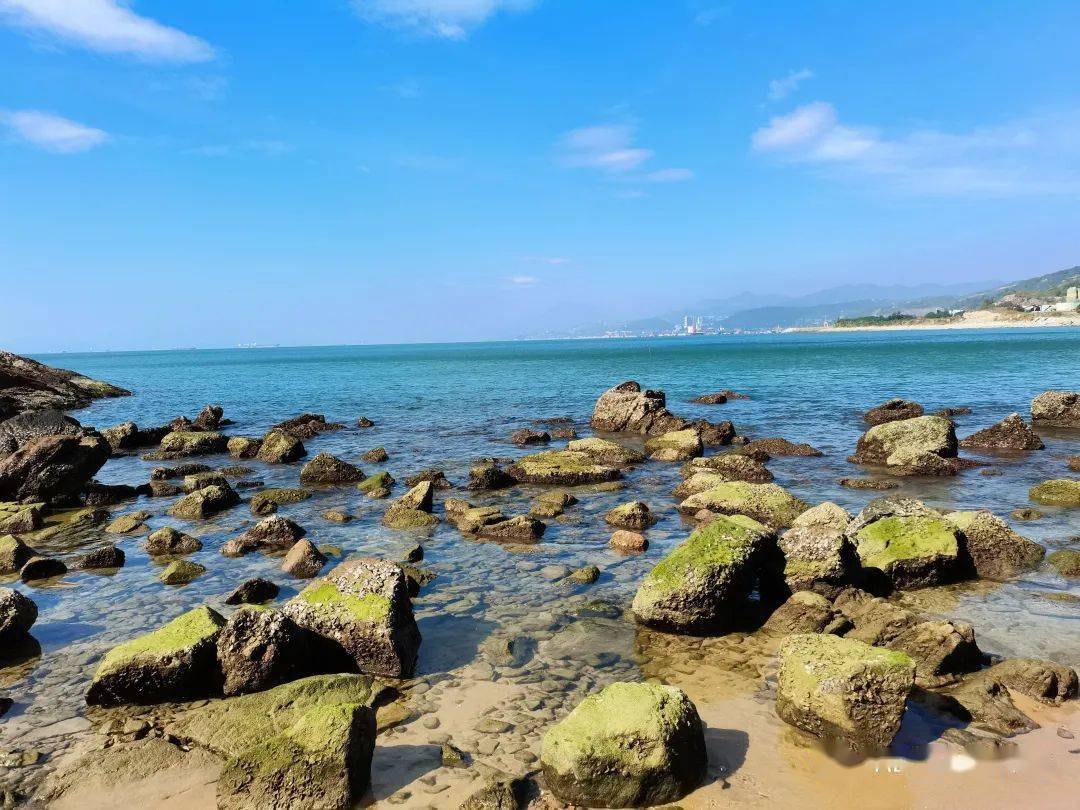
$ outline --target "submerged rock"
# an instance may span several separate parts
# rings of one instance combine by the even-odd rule
[[[917,516],[890,516],[874,522],[859,530],[853,538],[864,569],[874,569],[871,573],[884,578],[895,588],[915,588],[944,583],[957,579],[960,574],[960,548],[955,527],[939,517]]]
[[[639,501],[632,501],[615,507],[607,512],[604,517],[605,522],[617,528],[635,530],[645,529],[657,522],[657,518],[653,514],[646,503]]]
[[[45,510],[45,505],[40,503],[31,503],[25,504],[14,502],[0,502],[0,535],[11,533],[18,534],[32,532],[42,527]]]
[[[613,481],[621,477],[620,471],[615,467],[599,464],[587,453],[565,450],[550,450],[522,457],[509,467],[508,471],[515,480],[525,483],[569,486],[599,483]]]
[[[788,637],[781,646],[776,709],[782,720],[816,736],[838,738],[857,748],[881,749],[889,745],[899,729],[906,701],[914,682],[915,666],[905,653],[871,647],[861,642],[829,635],[797,634]]]
[[[950,475],[958,473],[957,444],[953,423],[947,418],[932,415],[884,423],[871,428],[859,439],[855,453],[848,460],[854,463],[888,466],[893,473],[903,475]]]
[[[686,429],[675,431],[667,432],[649,439],[645,443],[645,450],[653,460],[671,462],[684,461],[701,455],[703,451],[702,439],[694,429]]]
[[[962,531],[966,553],[970,558],[978,577],[1001,580],[1012,578],[1022,571],[1036,567],[1045,556],[1045,548],[1015,532],[1002,520],[986,510],[953,512],[945,516],[946,520]]]
[[[1041,439],[1022,418],[1019,413],[1011,413],[1000,422],[988,428],[983,429],[960,441],[959,446],[963,448],[993,450],[1016,451],[1044,449],[1045,445]]]
[[[256,457],[260,460],[269,463],[291,463],[306,455],[306,450],[301,440],[294,435],[279,429],[274,429],[267,433],[263,438]]]
[[[0,588],[0,644],[9,645],[26,637],[38,616],[38,609],[36,603],[28,597],[16,590],[8,588]]]
[[[1064,479],[1058,479],[1044,481],[1030,489],[1029,494],[1030,499],[1038,503],[1051,506],[1074,507],[1080,506],[1080,480]]]
[[[701,510],[728,515],[746,515],[774,529],[790,526],[797,517],[810,507],[777,484],[755,484],[737,481],[723,483],[688,498],[679,505],[678,510],[685,515],[695,515]]]
[[[389,496],[392,486],[397,482],[388,472],[382,471],[366,478],[365,480],[357,484],[357,489],[362,492],[373,498],[385,498]]]
[[[277,515],[273,515],[262,520],[222,546],[221,552],[224,556],[235,557],[259,550],[287,550],[304,537],[307,532],[295,521]]]
[[[249,507],[252,514],[264,516],[274,514],[279,507],[300,502],[310,498],[311,494],[308,490],[292,488],[269,488],[256,493],[251,497]]]
[[[567,507],[577,504],[579,499],[564,491],[557,490],[543,493],[534,500],[530,509],[530,515],[537,517],[544,517],[553,518],[562,515]]]
[[[510,442],[520,447],[543,444],[548,444],[551,440],[551,435],[546,431],[539,431],[529,428],[523,428],[513,432],[510,436]]]
[[[300,473],[300,480],[303,485],[333,485],[360,482],[365,479],[364,474],[359,468],[328,453],[319,453],[304,465]]]
[[[750,483],[769,483],[773,481],[773,476],[763,463],[748,455],[736,453],[727,453],[720,455],[694,458],[684,464],[680,471],[684,479],[689,479],[702,472],[721,477],[724,481],[742,481]]]
[[[361,455],[361,460],[371,463],[384,463],[389,460],[389,455],[385,448],[381,446],[367,451]]]
[[[445,473],[442,469],[436,468],[428,468],[405,478],[405,483],[408,487],[412,488],[423,482],[430,482],[434,488],[440,490],[451,489],[453,486],[450,481],[446,478]]]
[[[189,584],[207,571],[206,566],[186,560],[174,560],[167,565],[159,575],[159,579],[163,584],[179,586]]]
[[[81,570],[116,569],[124,566],[126,557],[124,551],[113,544],[108,544],[83,555],[75,562],[75,567]]]
[[[648,550],[648,542],[644,535],[636,532],[621,529],[614,532],[609,541],[609,546],[613,549],[625,553],[640,553]]]
[[[1033,399],[1031,406],[1031,413],[1033,422],[1039,425],[1061,427],[1080,427],[1080,392],[1072,391],[1046,391]]]
[[[620,432],[627,431],[653,435],[681,429],[686,425],[684,420],[670,413],[667,408],[665,394],[661,391],[643,390],[637,382],[627,381],[606,391],[596,402],[590,423],[594,430],[609,432]]]
[[[146,704],[185,700],[211,695],[217,688],[215,643],[225,620],[209,607],[199,607],[181,615],[157,630],[115,647],[104,656],[95,673],[86,696],[87,704],[109,706],[127,703]]]
[[[898,398],[894,398],[865,412],[863,417],[865,422],[873,426],[893,421],[919,417],[924,414],[924,409],[919,403]]]
[[[541,762],[547,787],[564,803],[593,807],[645,807],[678,801],[699,785],[706,774],[707,758],[703,729],[697,710],[684,692],[676,687],[647,683],[614,683],[582,701],[566,718],[546,731],[542,743]]]

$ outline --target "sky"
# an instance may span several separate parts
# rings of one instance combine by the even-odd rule
[[[1080,3],[1063,2],[806,2],[647,0],[631,3],[530,0],[0,0],[0,347],[25,352],[280,344],[383,343],[498,339],[656,314],[746,291],[783,296],[856,281],[901,284],[1023,278],[1080,264]]]

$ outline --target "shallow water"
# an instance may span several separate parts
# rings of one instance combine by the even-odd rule
[[[524,454],[505,440],[511,431],[545,417],[570,416],[583,436],[595,397],[624,378],[667,391],[669,407],[683,416],[733,420],[739,433],[809,442],[825,452],[825,457],[776,459],[768,465],[779,483],[812,503],[830,499],[855,512],[879,493],[841,488],[836,479],[863,473],[845,460],[864,427],[860,412],[893,396],[916,399],[929,410],[968,405],[974,412],[956,418],[960,437],[1027,407],[1037,392],[1079,385],[1080,330],[788,335],[688,339],[56,355],[37,358],[133,389],[135,397],[101,401],[74,415],[101,428],[126,420],[153,426],[216,401],[224,406],[231,434],[259,436],[273,423],[307,410],[351,426],[307,441],[309,455],[325,450],[353,462],[372,446],[385,446],[391,457],[385,465],[360,464],[367,473],[386,468],[397,478],[436,465],[461,486],[474,458]],[[735,774],[722,800],[753,805],[796,789],[797,781],[750,789],[755,767],[769,767],[761,752],[803,763],[829,760],[820,750],[798,746],[770,710],[771,651],[752,638],[684,640],[638,631],[624,613],[643,574],[688,532],[669,493],[679,480],[678,465],[650,462],[631,472],[621,493],[581,489],[580,503],[550,525],[541,543],[524,549],[470,541],[445,522],[429,533],[396,532],[380,526],[384,502],[371,501],[351,487],[328,489],[280,511],[302,524],[317,543],[341,547],[342,555],[375,554],[396,560],[411,543],[422,540],[426,566],[439,575],[414,603],[423,637],[414,698],[420,719],[388,734],[403,754],[394,778],[373,787],[373,798],[410,806],[441,805],[464,788],[461,775],[430,768],[430,737],[456,729],[455,742],[475,745],[477,760],[506,769],[533,767],[540,733],[587,692],[614,680],[649,677],[677,683],[690,691],[711,726],[721,706],[727,732],[714,740],[728,759],[737,734],[748,735],[750,754],[715,779]],[[138,537],[119,539],[128,564],[113,576],[74,572],[47,587],[25,587],[41,610],[33,634],[41,646],[0,671],[0,689],[16,702],[0,727],[0,748],[42,750],[43,764],[3,774],[16,785],[34,785],[63,750],[92,731],[81,699],[97,658],[110,646],[205,601],[217,605],[244,578],[263,575],[281,584],[283,600],[299,588],[279,570],[280,561],[257,553],[237,560],[220,557],[219,545],[254,519],[244,505],[196,525],[164,516],[171,499],[143,499],[113,512],[144,508],[154,513],[149,526],[176,525],[202,538],[205,549],[189,558],[208,566],[208,573],[182,589],[163,586]],[[1080,595],[1080,585],[1042,569],[1001,586],[971,584],[920,592],[912,597],[924,610],[972,622],[984,650],[1005,655],[1031,655],[1080,666],[1080,602],[1046,599],[1045,593]],[[1001,516],[1028,504],[1027,489],[1041,479],[1068,476],[1064,457],[1080,453],[1080,432],[1045,431],[1046,450],[1015,457],[987,458],[1002,475],[989,477],[974,469],[948,480],[907,479],[896,492],[949,508],[989,508]],[[641,556],[623,557],[608,549],[604,511],[631,498],[645,500],[662,519],[648,533],[651,549]],[[524,715],[509,743],[488,754],[456,703],[459,693],[492,699],[478,711]],[[1044,519],[1013,526],[1049,548],[1080,546],[1080,511],[1042,507]],[[499,506],[507,515],[525,512],[539,488],[523,487],[491,494],[438,493]],[[98,477],[108,483],[142,483],[157,464],[133,456],[111,460]],[[296,486],[299,466],[211,458],[213,465],[244,464],[266,485]],[[540,571],[551,564],[600,566],[602,578],[592,587],[549,582]],[[916,769],[936,760],[912,754],[928,735],[911,711],[898,744]],[[726,387],[751,396],[719,406],[690,405],[689,398]],[[493,661],[483,647],[490,637],[516,639],[514,661]],[[724,786],[715,781],[686,806],[709,806]],[[358,516],[349,524],[333,524],[320,516],[332,506]],[[839,784],[861,785],[856,767],[829,775]],[[107,539],[96,529],[85,535],[80,551]],[[362,414],[378,423],[371,431],[351,428]],[[916,792],[892,805],[929,804]],[[541,694],[536,709],[521,704],[525,693]],[[421,724],[430,716],[440,717],[440,732]]]

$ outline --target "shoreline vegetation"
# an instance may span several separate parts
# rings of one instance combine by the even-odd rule
[[[899,312],[884,316],[869,316],[847,319],[840,319],[828,326],[793,327],[782,331],[789,332],[840,332],[969,329],[1006,328],[1055,328],[1080,326],[1080,313],[1019,312],[1002,309],[983,309],[952,315],[945,313],[932,313],[922,316],[909,315]]]

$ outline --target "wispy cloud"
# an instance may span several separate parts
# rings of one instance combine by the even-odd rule
[[[506,279],[512,284],[522,286],[529,286],[537,284],[539,280],[537,277],[526,275],[515,275]]]
[[[523,256],[521,260],[524,262],[543,264],[551,266],[561,266],[570,264],[572,260],[562,257],[540,256]]]
[[[673,168],[654,171],[647,173],[636,180],[649,183],[676,183],[689,181],[694,179],[695,175],[691,170],[683,168]]]
[[[402,168],[425,172],[451,172],[461,170],[464,161],[458,157],[428,154],[412,154],[402,156],[396,160],[396,165]]]
[[[693,179],[693,172],[683,168],[673,168],[645,171],[645,164],[654,157],[654,151],[636,145],[636,130],[633,126],[620,124],[591,126],[570,131],[561,138],[558,144],[558,160],[561,165],[572,168],[584,168],[596,170],[611,179],[637,182],[664,183],[681,182]]]
[[[423,89],[420,84],[416,79],[406,78],[382,88],[387,92],[399,98],[407,100],[413,100],[422,97],[423,93]]]
[[[424,35],[452,39],[462,39],[497,13],[526,11],[536,4],[536,0],[352,0],[353,8],[360,17],[372,22],[415,31]]]
[[[70,154],[87,151],[108,142],[110,136],[103,130],[87,126],[51,113],[33,110],[5,111],[0,110],[0,121],[16,139],[47,151],[59,154]]]
[[[122,0],[0,0],[0,21],[28,30],[42,32],[61,40],[100,52],[126,54],[152,61],[171,62],[202,62],[214,58],[214,49],[204,40],[135,13]]]
[[[874,127],[841,123],[834,105],[819,100],[776,117],[752,135],[752,148],[792,163],[811,166],[840,179],[870,182],[895,190],[919,194],[1009,196],[1080,193],[1080,112],[1033,117],[1003,125],[953,133],[924,128],[889,137]]]
[[[784,99],[797,89],[800,84],[814,77],[814,72],[806,68],[790,72],[785,78],[770,80],[769,87],[768,96],[770,100],[777,101]]]
[[[248,153],[252,153],[272,157],[280,156],[295,151],[295,146],[284,141],[273,139],[250,139],[236,144],[208,144],[186,150],[188,154],[212,158],[219,158]]]

